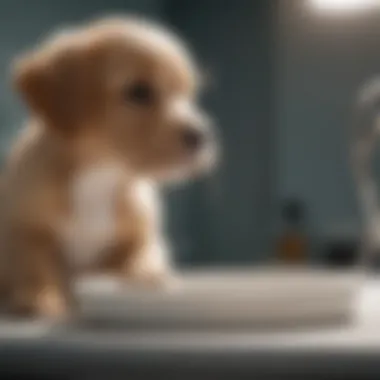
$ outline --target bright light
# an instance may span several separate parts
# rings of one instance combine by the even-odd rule
[[[372,8],[376,6],[380,6],[380,0],[311,0],[314,7],[320,10],[333,11],[350,11],[367,10]]]

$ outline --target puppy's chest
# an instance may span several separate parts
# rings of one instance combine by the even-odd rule
[[[99,259],[101,255],[112,242],[115,236],[118,212],[117,205],[123,190],[123,172],[117,165],[102,165],[85,169],[76,174],[69,185],[69,214],[63,229],[63,244],[65,254],[71,263],[77,266],[87,266],[91,265]]]

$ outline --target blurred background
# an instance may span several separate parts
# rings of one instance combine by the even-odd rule
[[[223,163],[211,177],[168,193],[169,229],[173,238],[176,260],[182,265],[227,265],[264,264],[270,262],[299,263],[318,263],[324,265],[350,265],[354,263],[360,228],[358,204],[348,161],[348,130],[353,100],[359,86],[366,80],[380,71],[380,7],[364,8],[366,1],[336,0],[241,0],[230,1],[209,0],[38,0],[0,0],[0,155],[4,158],[27,113],[10,87],[9,70],[12,58],[58,28],[106,14],[135,13],[164,22],[180,33],[192,48],[208,78],[209,86],[202,100],[218,122],[223,146]]]

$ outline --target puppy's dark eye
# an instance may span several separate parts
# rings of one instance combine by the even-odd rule
[[[143,82],[137,82],[128,88],[125,93],[125,98],[128,102],[140,105],[149,105],[153,103],[155,95],[152,87],[150,84]]]

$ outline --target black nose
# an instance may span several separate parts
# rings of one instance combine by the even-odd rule
[[[198,130],[194,129],[196,128],[187,127],[182,130],[182,141],[186,148],[190,150],[191,151],[195,151],[199,149],[202,146],[204,138],[203,133]]]

